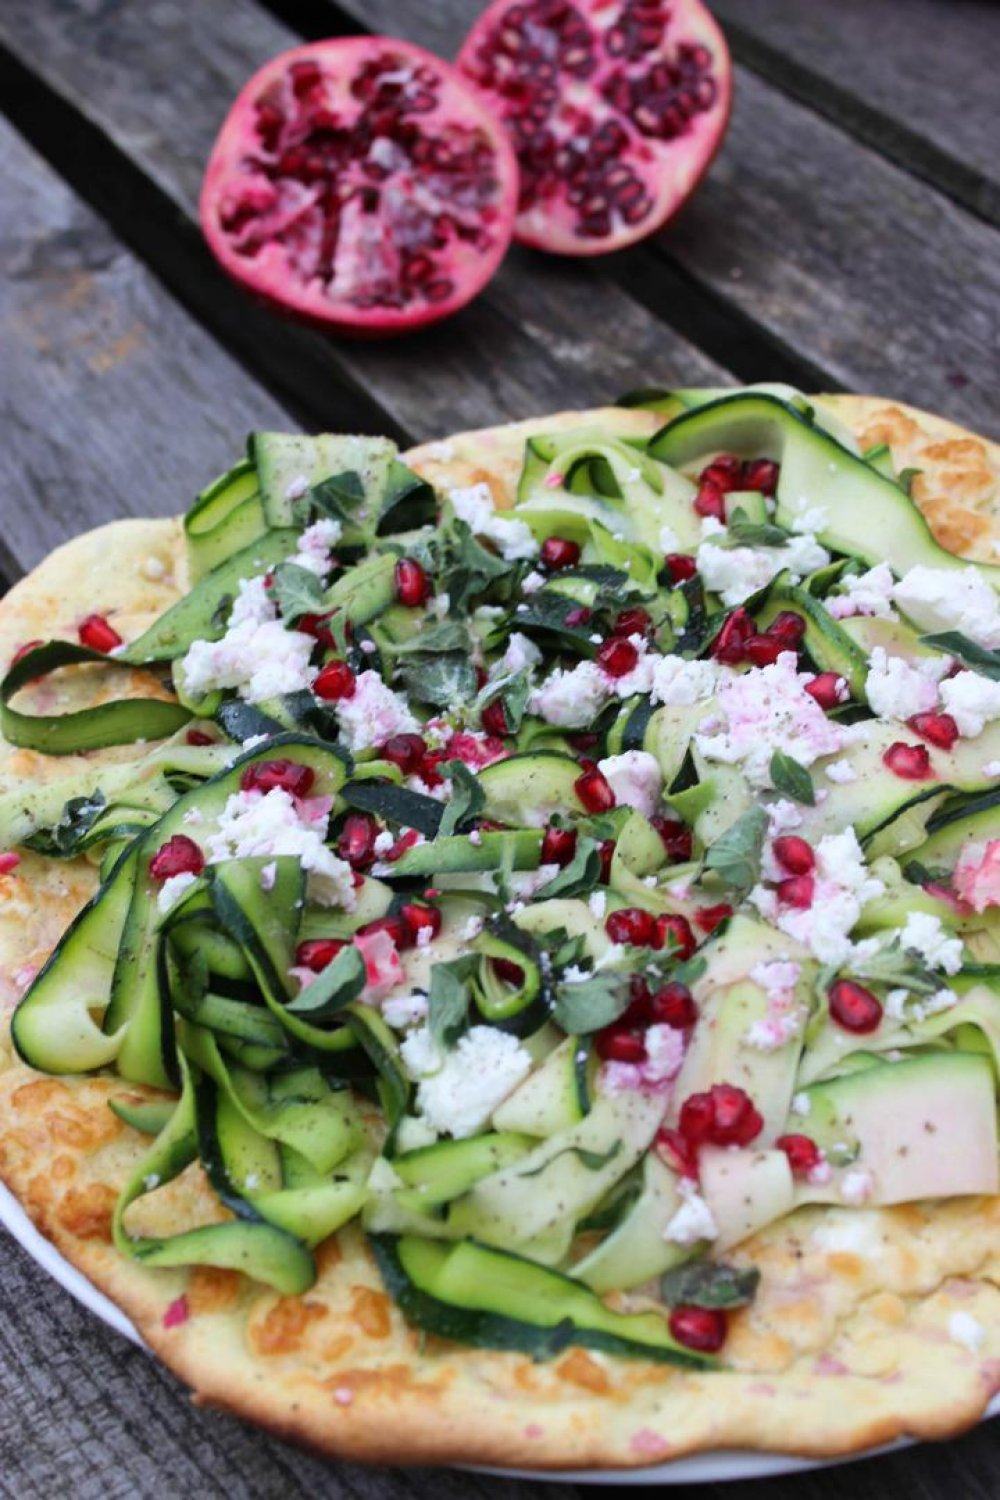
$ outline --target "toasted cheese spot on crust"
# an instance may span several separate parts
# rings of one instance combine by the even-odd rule
[[[117,1197],[116,1191],[105,1183],[96,1182],[83,1187],[73,1187],[68,1190],[56,1210],[56,1216],[59,1223],[67,1232],[81,1239],[98,1239],[110,1243],[112,1239],[112,1218]]]
[[[606,1370],[583,1349],[574,1349],[560,1363],[557,1368],[558,1373],[564,1380],[597,1394],[607,1394],[613,1389],[612,1382]]]
[[[248,1332],[255,1352],[264,1356],[280,1356],[295,1353],[302,1345],[312,1325],[327,1316],[328,1309],[322,1304],[296,1296],[285,1296],[277,1299],[259,1323],[253,1323]]]
[[[370,1337],[376,1339],[383,1339],[388,1337],[391,1331],[391,1304],[387,1294],[368,1287],[356,1286],[352,1288],[351,1316],[357,1325]]]
[[[236,1271],[205,1266],[192,1268],[187,1285],[186,1295],[191,1314],[215,1313],[227,1310],[233,1306],[238,1299],[244,1283],[243,1277]]]

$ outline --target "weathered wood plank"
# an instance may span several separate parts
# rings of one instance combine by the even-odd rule
[[[236,458],[246,430],[261,424],[290,425],[289,415],[198,327],[7,125],[0,123],[0,199],[8,208],[0,217],[0,346],[3,350],[3,537],[14,573],[30,567],[63,539],[102,521],[124,515],[177,514],[202,485]]]
[[[990,430],[1000,426],[996,384],[997,311],[1000,306],[1000,234],[747,71],[738,68],[733,121],[724,149],[692,203],[657,243],[697,283],[738,307],[782,347],[795,349],[848,388],[896,396]],[[394,30],[452,56],[480,7],[479,0],[437,0],[433,6],[417,7],[394,0],[341,0],[336,8],[372,30]],[[979,130],[989,133],[989,112],[979,117]]]
[[[726,25],[737,57],[772,82],[838,122],[984,217],[1000,221],[1000,165],[997,150],[997,80],[1000,75],[1000,27],[995,4],[976,0],[841,0],[836,4],[802,4],[800,0],[713,0],[712,7]]]
[[[559,276],[552,266],[520,253],[513,257],[485,297],[446,325],[422,337],[380,346],[326,344],[335,417],[337,381],[345,376],[369,391],[402,430],[422,436],[565,405],[605,402],[623,388],[657,379],[720,380],[722,371],[590,265]],[[99,7],[56,0],[8,0],[0,17],[0,31],[12,49],[106,134],[186,213],[193,214],[205,158],[229,102],[250,71],[297,38],[257,6],[237,0],[214,0],[211,6],[119,4]],[[313,408],[317,400],[314,364],[309,386]]]

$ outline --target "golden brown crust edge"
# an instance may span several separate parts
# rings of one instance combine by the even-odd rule
[[[794,1233],[761,1236],[744,1254],[757,1256],[780,1297],[734,1329],[733,1351],[746,1370],[701,1376],[587,1356],[539,1368],[516,1356],[434,1349],[427,1356],[380,1293],[377,1273],[353,1234],[339,1262],[325,1256],[320,1282],[304,1299],[280,1299],[219,1273],[151,1273],[120,1259],[106,1241],[107,1203],[143,1147],[132,1131],[107,1125],[107,1093],[136,1091],[107,1080],[42,1080],[17,1063],[0,1072],[0,1174],[58,1248],[128,1313],[154,1351],[205,1400],[334,1456],[377,1462],[459,1462],[542,1468],[636,1465],[724,1445],[836,1457],[903,1436],[946,1437],[975,1422],[1000,1382],[1000,1203],[953,1203],[927,1221],[910,1209],[871,1214],[878,1259],[846,1249],[817,1249],[815,1233],[837,1231],[837,1210],[797,1216]],[[52,556],[0,604],[0,653],[28,636],[69,627],[97,596],[137,629],[170,601],[172,577],[135,585],[146,549],[180,566],[180,537],[175,522],[132,522],[101,529]],[[941,474],[982,463],[987,476],[962,514],[987,515],[995,539],[1000,451],[936,418],[872,398],[829,398],[866,445],[889,440],[898,462],[941,465]],[[0,959],[8,1001],[12,968],[36,962],[92,886],[92,871],[74,865],[53,871],[31,858],[0,890]],[[525,428],[552,427],[552,418],[489,432],[496,452],[482,474],[483,434],[464,435],[414,453],[415,466],[457,484],[486,478],[500,503],[508,497]],[[948,1337],[949,1322],[960,1311],[971,1312],[989,1338],[975,1354]],[[179,1327],[163,1328],[164,1309],[185,1293],[193,1315]],[[48,767],[9,763],[24,752],[9,752],[4,768],[11,782],[50,772]],[[639,432],[657,424],[648,414],[615,412],[615,420]],[[590,415],[569,413],[555,420],[570,426]],[[42,1082],[53,1094],[29,1093]]]

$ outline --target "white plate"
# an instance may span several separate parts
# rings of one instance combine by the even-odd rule
[[[869,1457],[909,1445],[910,1440],[905,1439],[843,1459],[826,1462],[741,1450],[719,1450],[664,1464],[634,1470],[612,1471],[581,1470],[552,1472],[514,1469],[480,1468],[480,1472],[526,1479],[624,1485],[667,1485],[741,1480],[799,1472]],[[145,1347],[139,1333],[121,1310],[63,1257],[57,1249],[37,1231],[15,1196],[0,1182],[0,1223],[41,1267],[69,1293],[114,1330],[140,1347]],[[991,1404],[985,1417],[1000,1414],[1000,1395]]]

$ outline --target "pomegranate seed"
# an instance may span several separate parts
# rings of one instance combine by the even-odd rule
[[[597,653],[597,664],[611,677],[617,679],[624,677],[634,669],[638,661],[638,650],[629,639],[614,637],[602,644]]]
[[[731,1145],[747,1145],[758,1136],[763,1127],[763,1119],[744,1090],[730,1084],[720,1083],[712,1086],[708,1091],[694,1094],[684,1101],[680,1114],[680,1131],[688,1140],[698,1144]]]
[[[655,815],[649,820],[660,836],[669,857],[673,860],[682,862],[690,860],[693,850],[693,833],[681,820],[670,819],[660,815]]]
[[[406,852],[417,844],[420,838],[418,831],[414,829],[410,829],[402,833],[384,857],[389,862],[394,862],[400,859]]]
[[[379,753],[382,758],[397,766],[404,775],[409,775],[416,771],[427,751],[426,741],[417,733],[400,733],[389,738],[382,746]]]
[[[595,1047],[602,1060],[636,1064],[645,1060],[646,1050],[644,1038],[641,1031],[623,1027],[620,1023],[605,1028],[595,1035]]]
[[[683,1304],[672,1309],[668,1322],[670,1333],[677,1343],[698,1352],[713,1353],[722,1348],[727,1334],[727,1321],[725,1313],[718,1309],[709,1309]]]
[[[671,981],[649,997],[647,1004],[649,1017],[652,1023],[669,1025],[678,1029],[687,1029],[694,1025],[698,1012],[690,990],[686,985],[678,981]]]
[[[670,949],[671,956],[683,961],[690,957],[695,951],[697,944],[691,925],[687,918],[678,914],[663,914],[656,918],[656,938],[653,947]]]
[[[714,1108],[709,1092],[700,1092],[691,1095],[685,1100],[680,1111],[679,1126],[680,1133],[688,1142],[696,1145],[709,1142],[714,1126]]]
[[[916,746],[898,740],[888,747],[882,757],[883,763],[893,774],[902,779],[915,780],[923,780],[931,778],[933,774],[928,751],[924,745]]]
[[[369,936],[382,932],[386,933],[391,939],[395,947],[401,951],[412,946],[412,937],[409,927],[400,915],[387,915],[369,922],[360,927],[354,936]]]
[[[318,973],[327,967],[348,944],[339,938],[304,940],[296,949],[295,958],[296,965]]]
[[[240,785],[242,790],[266,793],[275,789],[284,790],[294,797],[304,797],[309,793],[315,779],[313,770],[309,766],[286,759],[276,759],[253,763],[245,768],[241,776]]]
[[[591,750],[599,745],[601,737],[595,732],[578,732],[569,734],[566,737],[570,745],[577,751],[582,754]]]
[[[699,483],[713,483],[724,493],[729,493],[742,487],[744,465],[738,456],[733,454],[720,454],[698,474]]]
[[[592,766],[574,781],[574,790],[581,803],[588,812],[595,814],[608,811],[615,806],[615,795],[610,785],[603,774],[596,766]]]
[[[579,544],[567,538],[555,536],[546,539],[540,548],[540,561],[548,570],[555,571],[576,566],[580,562],[581,550]]]
[[[768,636],[780,642],[783,648],[789,650],[798,650],[804,640],[806,632],[806,620],[795,611],[786,610],[778,613],[765,632]]]
[[[832,1019],[844,1029],[856,1034],[866,1034],[877,1030],[882,1018],[883,1008],[876,996],[863,986],[852,980],[841,979],[833,983],[828,990],[829,1011]]]
[[[324,666],[314,681],[313,690],[318,697],[326,701],[339,701],[352,698],[356,690],[356,677],[349,665],[341,659],[335,659]]]
[[[373,815],[366,813],[351,813],[346,817],[337,842],[337,853],[355,869],[359,870],[367,868],[375,861],[375,841],[379,832],[379,826]]]
[[[682,1177],[696,1180],[698,1176],[698,1159],[697,1148],[678,1130],[664,1126],[659,1129],[654,1141],[654,1145],[658,1153],[669,1166]]]
[[[554,864],[564,867],[570,863],[575,855],[577,843],[577,834],[573,829],[548,828],[544,834],[541,846],[540,862],[544,864]]]
[[[723,625],[712,645],[712,654],[717,660],[733,665],[741,663],[745,658],[747,642],[756,634],[753,622],[745,609],[741,606],[733,610]]]
[[[609,839],[601,842],[599,846],[599,853],[601,868],[600,881],[605,884],[610,883],[612,862],[616,845],[615,840]]]
[[[189,836],[178,834],[168,839],[152,857],[149,866],[149,874],[154,881],[161,882],[181,874],[199,875],[205,867],[205,859],[200,847]]]
[[[436,768],[445,760],[449,758],[443,750],[427,751],[417,770],[420,778],[428,788],[435,788],[443,784],[444,778]]]
[[[588,624],[592,617],[593,612],[590,608],[581,605],[569,611],[565,618],[565,623],[567,627],[576,628]]]
[[[745,659],[756,667],[766,667],[774,664],[787,648],[778,640],[767,634],[753,634],[746,643],[744,650]]]
[[[411,609],[423,605],[430,596],[431,586],[427,573],[420,563],[411,558],[402,558],[395,564],[394,579],[396,595],[401,604]]]
[[[11,659],[10,666],[13,667],[32,651],[45,643],[41,638],[36,638],[23,643],[17,649]]]
[[[665,566],[673,583],[681,583],[695,576],[697,569],[696,559],[692,556],[680,553],[665,555]]]
[[[213,744],[214,742],[211,735],[203,731],[195,729],[189,729],[185,735],[185,740],[188,745],[197,747],[201,747]]]
[[[639,947],[653,945],[656,934],[656,923],[652,914],[639,907],[625,907],[610,913],[605,922],[605,929],[612,942],[626,944]]]
[[[821,1153],[815,1142],[809,1136],[793,1133],[779,1137],[775,1143],[776,1147],[786,1153],[794,1176],[805,1176],[819,1164],[822,1158]]]
[[[772,848],[775,858],[785,871],[793,875],[804,875],[811,872],[815,865],[815,856],[812,848],[805,839],[792,835],[777,837],[773,843]]]
[[[21,855],[15,851],[7,851],[0,854],[0,875],[6,875],[12,872],[20,864]]]
[[[502,981],[513,986],[520,986],[524,979],[524,971],[522,967],[513,961],[498,957],[491,960],[493,970]]]
[[[78,627],[78,637],[81,644],[93,650],[107,654],[123,644],[123,639],[103,615],[91,614],[84,619]]]
[[[505,736],[511,732],[507,721],[505,709],[501,699],[496,699],[485,707],[481,713],[481,727],[486,733],[500,737]]]
[[[776,893],[779,901],[785,905],[800,909],[808,909],[814,900],[815,880],[811,874],[790,877],[779,882],[776,887]]]
[[[331,612],[321,615],[308,613],[301,616],[295,621],[295,629],[300,632],[311,636],[326,649],[332,649],[334,645],[333,636],[328,624],[332,616]],[[347,629],[349,635],[350,629],[348,624]]]
[[[702,908],[694,914],[694,924],[708,936],[723,922],[733,915],[734,908],[728,903],[720,903],[709,907]]]
[[[725,515],[724,492],[712,481],[703,481],[699,486],[693,504],[695,512],[702,517],[712,517],[720,521],[724,521]]]
[[[846,680],[833,672],[823,672],[815,676],[804,685],[804,689],[824,711],[830,711],[846,701],[850,694],[846,692]]]
[[[422,932],[429,932],[432,939],[440,933],[442,925],[442,913],[438,908],[420,903],[413,902],[403,904],[399,911],[415,942]]]
[[[908,727],[936,747],[950,751],[959,736],[958,727],[953,717],[947,713],[921,712],[907,720]]]
[[[612,635],[627,637],[634,634],[647,635],[653,629],[653,622],[648,612],[640,607],[634,607],[623,611],[618,615],[612,627]]]
[[[778,464],[770,460],[760,459],[746,462],[743,467],[741,488],[757,491],[769,496],[774,496],[780,472]]]

